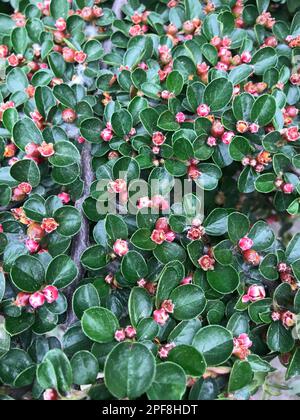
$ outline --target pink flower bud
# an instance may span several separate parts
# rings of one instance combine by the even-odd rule
[[[233,132],[225,132],[222,137],[222,141],[224,144],[229,145],[232,141],[235,136],[235,133]]]
[[[43,399],[46,401],[51,401],[58,400],[58,394],[56,390],[52,389],[47,389],[43,394]]]
[[[171,300],[167,300],[163,301],[163,302],[161,306],[161,308],[165,310],[167,313],[172,314],[174,313],[174,310],[175,306]]]
[[[153,314],[153,318],[156,323],[162,326],[164,326],[168,320],[169,318],[169,314],[163,309],[158,309],[160,310],[155,310]]]
[[[39,251],[40,247],[39,243],[31,239],[27,239],[25,243],[26,246],[30,253],[33,254]]]
[[[239,121],[236,126],[238,132],[242,134],[247,133],[249,129],[249,124],[247,122],[243,121]]]
[[[281,320],[281,313],[279,312],[273,312],[271,316],[273,321],[276,322]]]
[[[35,309],[36,309],[44,305],[46,301],[46,299],[43,293],[39,292],[36,292],[30,296],[29,301],[30,305]]]
[[[203,117],[208,117],[206,116],[210,115],[210,111],[211,111],[209,106],[205,104],[201,104],[197,109],[197,112],[198,116]]]
[[[173,343],[171,343],[161,347],[158,352],[158,357],[159,355],[160,359],[167,359],[169,354],[172,349],[176,347],[177,346]]]
[[[60,18],[56,21],[55,25],[58,30],[63,32],[65,31],[67,27],[67,24],[65,20],[66,19]]]
[[[120,329],[115,332],[115,340],[119,342],[121,342],[125,340],[126,338],[126,334],[124,329]]]
[[[29,304],[29,300],[31,295],[28,293],[24,293],[22,292],[18,294],[14,303],[14,305],[20,308],[25,307]]]
[[[44,294],[46,301],[50,304],[54,303],[58,299],[59,295],[58,289],[54,286],[50,286],[52,285],[45,287],[42,292]]]
[[[162,146],[164,143],[166,139],[166,138],[163,133],[159,132],[155,132],[152,137],[152,141],[154,145],[158,146]]]
[[[282,190],[284,194],[292,194],[294,192],[295,188],[293,184],[285,184],[284,186],[283,184]]]
[[[65,123],[72,123],[77,119],[77,115],[75,111],[73,109],[69,108],[64,110],[63,110],[62,114],[62,118]]]
[[[101,134],[100,134],[102,139],[106,142],[107,142],[111,141],[113,137],[113,133],[111,129],[105,128],[106,129],[102,130]]]
[[[252,248],[254,244],[253,240],[247,237],[243,237],[239,242],[239,248],[243,251],[247,251],[251,249]]]
[[[241,56],[241,59],[243,63],[249,64],[252,60],[252,56],[250,52],[248,51],[244,51]]]
[[[202,227],[200,227],[192,226],[189,230],[187,234],[187,238],[194,241],[197,240],[201,239],[204,235],[205,233],[205,229]]]
[[[132,326],[127,326],[125,329],[125,331],[126,337],[131,339],[136,337],[137,331],[136,333],[136,329]]]
[[[199,264],[203,271],[213,271],[215,267],[215,260],[208,255],[203,255],[198,261]]]
[[[166,234],[164,230],[159,230],[155,229],[152,233],[151,238],[152,241],[158,245],[160,245],[166,241]]]
[[[190,165],[188,169],[188,174],[189,178],[195,180],[193,179],[197,179],[201,176],[201,172],[196,165]]]
[[[243,296],[242,301],[243,303],[247,303],[251,302],[251,303],[259,301],[266,298],[266,294],[265,290],[263,286],[254,285],[249,287],[247,294]]]
[[[82,51],[76,51],[74,57],[75,61],[79,64],[81,64],[85,63],[85,62],[87,58],[87,54]]]
[[[113,247],[114,253],[120,257],[122,257],[126,255],[129,251],[129,249],[127,241],[120,239],[118,239],[115,243]]]
[[[208,137],[207,141],[207,145],[210,147],[216,147],[217,145],[217,139],[215,137],[211,136],[209,137]]]
[[[59,226],[59,225],[55,220],[54,218],[44,218],[42,223],[41,227],[45,232],[49,234],[55,231],[56,231]]]
[[[296,315],[293,313],[289,311],[286,311],[282,316],[282,322],[285,327],[290,328],[294,327],[296,325],[297,319]]]
[[[48,158],[54,155],[55,153],[54,146],[52,143],[48,143],[44,142],[38,147],[38,151],[42,157]]]
[[[58,197],[62,202],[63,204],[67,204],[69,203],[71,199],[69,194],[64,192],[59,194],[58,193]]]
[[[108,185],[108,190],[110,193],[114,193],[119,194],[127,191],[127,184],[126,180],[122,179],[118,179],[114,181],[111,181]]]
[[[184,113],[182,112],[180,112],[176,114],[176,121],[179,123],[184,123],[186,118]]]
[[[253,124],[250,125],[249,128],[250,133],[254,134],[258,133],[260,128],[259,125],[253,123]]]
[[[248,335],[246,334],[241,334],[238,338],[234,338],[234,346],[233,355],[237,357],[241,360],[245,360],[250,355],[250,351],[249,350],[252,346],[253,344]]]
[[[193,277],[191,274],[190,276],[186,277],[181,281],[181,285],[187,285],[192,283]]]

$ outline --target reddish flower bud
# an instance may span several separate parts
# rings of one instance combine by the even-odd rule
[[[77,115],[75,111],[73,109],[69,108],[64,110],[63,110],[62,114],[62,118],[65,123],[72,123],[77,119]]]
[[[79,64],[81,64],[85,63],[85,62],[87,58],[87,54],[82,51],[76,51],[74,57],[75,61]]]
[[[55,153],[54,146],[52,143],[48,143],[44,142],[38,148],[38,150],[41,156],[47,158],[48,158],[54,155]]]
[[[286,194],[292,194],[294,192],[295,188],[293,184],[287,183],[289,184],[284,184],[282,188],[283,193]]]
[[[165,310],[167,313],[172,314],[174,313],[174,310],[175,306],[171,300],[167,300],[163,301],[163,302],[161,306],[161,308]]]
[[[171,344],[167,344],[161,347],[158,352],[158,356],[162,359],[167,359],[169,354],[172,349],[176,347],[177,346],[173,343],[169,343]]]
[[[265,290],[263,286],[253,285],[248,289],[248,290],[247,294],[243,296],[242,301],[243,303],[247,303],[251,302],[252,303],[265,299],[266,295],[266,294]]]
[[[115,332],[115,340],[119,342],[121,342],[125,340],[126,338],[126,334],[124,329],[120,329]]]
[[[24,293],[22,292],[18,294],[14,303],[14,305],[20,308],[25,307],[29,304],[29,300],[31,295],[28,293]]]
[[[243,121],[239,121],[236,126],[238,132],[242,134],[247,133],[249,130],[249,124],[247,122]]]
[[[251,249],[252,248],[254,244],[253,240],[247,237],[243,237],[239,242],[239,248],[243,251],[247,251]]]
[[[43,394],[43,399],[46,401],[51,401],[58,400],[58,394],[56,390],[52,389],[47,389]]]
[[[58,194],[58,198],[62,201],[63,204],[67,204],[69,203],[71,199],[69,194],[67,193],[63,193],[65,192]]]
[[[57,18],[55,25],[58,30],[63,32],[65,31],[67,27],[67,24],[65,20],[66,19],[60,18],[58,20]]]
[[[155,229],[152,233],[151,238],[152,241],[159,245],[160,245],[166,241],[166,234],[164,230],[159,230]]]
[[[40,247],[40,246],[39,242],[37,242],[31,239],[27,239],[25,243],[26,246],[30,253],[33,254],[39,251]]]
[[[234,346],[233,355],[234,355],[240,359],[243,360],[247,359],[247,358],[250,354],[250,353],[249,349],[253,346],[253,342],[252,342],[247,334],[241,334],[238,338],[234,338]]]
[[[252,60],[252,56],[250,52],[248,51],[244,51],[241,56],[241,59],[243,63],[249,64]]]
[[[288,311],[283,314],[281,319],[284,326],[288,328],[291,328],[295,326],[297,321],[297,316],[293,313],[289,311]]]
[[[203,255],[198,261],[199,264],[203,271],[213,271],[215,267],[215,260],[208,255]]]
[[[75,51],[73,49],[66,47],[64,47],[62,52],[65,62],[70,63],[74,63],[75,61]]]
[[[120,239],[118,239],[115,243],[113,247],[114,253],[120,257],[122,257],[126,255],[129,251],[129,249],[127,241]]]
[[[54,286],[50,286],[52,285],[45,287],[42,292],[44,294],[46,301],[50,304],[54,303],[58,299],[59,295],[58,289]]]
[[[154,145],[158,146],[162,146],[164,143],[166,139],[166,138],[163,133],[159,132],[155,132],[152,137],[152,141]]]
[[[164,326],[169,319],[169,314],[164,310],[166,309],[158,309],[160,310],[155,310],[153,314],[153,318],[156,323],[162,326]]]
[[[203,117],[207,117],[210,113],[211,111],[209,106],[205,104],[201,104],[197,109],[197,112],[198,116]]]
[[[30,305],[35,309],[36,309],[44,305],[46,301],[46,299],[42,292],[36,292],[30,296],[29,301]]]
[[[126,337],[131,339],[136,337],[137,331],[136,333],[136,329],[132,326],[127,326],[125,329],[125,331]]]
[[[28,226],[27,234],[30,239],[37,242],[41,241],[44,237],[45,236],[45,232],[43,228],[37,223],[31,223],[29,227]]]
[[[255,250],[251,250],[251,249],[244,252],[243,255],[245,262],[250,264],[254,266],[258,266],[260,263],[261,259],[258,253]]]

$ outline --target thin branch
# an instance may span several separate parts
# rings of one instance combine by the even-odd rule
[[[72,309],[72,297],[78,285],[85,275],[85,270],[81,263],[81,254],[90,246],[90,225],[82,210],[82,206],[85,200],[90,195],[90,186],[94,180],[94,176],[92,168],[92,144],[85,141],[81,155],[82,179],[84,183],[84,191],[82,197],[76,202],[75,206],[82,214],[82,223],[81,230],[73,240],[71,256],[78,269],[78,276],[71,286],[67,290],[68,308],[67,319],[65,325],[68,329],[77,319]],[[112,9],[118,19],[122,19],[122,8],[127,2],[127,0],[116,0],[113,5]],[[104,49],[107,54],[112,50],[112,44],[110,40],[104,42]]]

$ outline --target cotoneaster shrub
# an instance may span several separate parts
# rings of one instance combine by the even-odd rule
[[[0,399],[125,399],[248,399],[262,386],[272,369],[270,362],[278,355],[290,378],[300,374],[299,325],[300,299],[300,233],[292,237],[288,232],[300,211],[300,134],[298,130],[300,31],[300,1],[184,0],[139,1],[47,0],[2,0],[0,6],[0,128],[0,245],[1,261],[0,284]],[[169,195],[180,182],[192,189],[177,202]],[[143,181],[147,191],[135,201],[136,181]],[[102,209],[117,198],[107,215]],[[137,211],[124,213],[128,203]],[[281,227],[274,232],[271,225],[275,220]]]

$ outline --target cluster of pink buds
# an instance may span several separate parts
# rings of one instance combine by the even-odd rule
[[[258,24],[265,27],[267,29],[272,30],[272,29],[276,22],[275,18],[272,18],[271,13],[269,12],[264,12],[257,18],[256,23]]]
[[[167,359],[170,352],[170,351],[176,347],[175,343],[170,343],[163,346],[161,346],[158,352],[158,355],[160,359]]]
[[[157,286],[156,285],[155,283],[149,282],[148,282],[144,279],[140,279],[137,283],[138,286],[142,288],[144,288],[148,291],[150,295],[155,295]]]
[[[143,197],[138,200],[137,204],[137,208],[141,210],[141,209],[150,208],[165,211],[169,209],[169,202],[163,197],[159,195],[155,196],[151,198],[147,197]]]
[[[293,184],[289,183],[285,183],[285,181],[281,178],[277,178],[274,183],[276,188],[280,191],[287,195],[289,195],[293,194],[295,190],[295,186]]]
[[[253,346],[253,342],[252,342],[247,334],[240,334],[238,338],[234,338],[234,346],[233,355],[240,359],[241,360],[246,360],[251,353],[249,349]]]
[[[167,77],[171,72],[173,68],[173,59],[172,54],[170,48],[166,45],[161,45],[158,47],[159,59],[161,63],[161,69],[159,69],[158,74],[161,82],[165,81]]]
[[[176,239],[176,235],[171,229],[169,225],[168,220],[167,218],[161,218],[157,220],[156,224],[151,236],[151,240],[157,244],[158,245],[160,245],[167,241],[168,242],[172,242]]]
[[[63,59],[64,57],[65,62],[70,63],[76,63],[81,64],[85,63],[85,62],[87,58],[87,54],[82,51],[76,51],[71,48],[67,47],[64,47],[62,51]]]
[[[245,92],[252,94],[254,96],[258,96],[264,92],[268,87],[268,85],[264,82],[255,83],[251,82],[248,82],[244,87]]]
[[[148,32],[149,28],[146,24],[135,24],[137,25],[133,25],[129,30],[129,34],[132,38],[133,37],[144,35]]]
[[[250,156],[245,156],[242,161],[242,165],[246,167],[246,166],[250,166],[258,173],[260,173],[264,171],[265,167],[266,167],[272,162],[272,158],[269,152],[263,151],[262,150],[256,157]]]
[[[46,286],[42,291],[36,292],[32,294],[28,293],[19,293],[14,303],[14,305],[20,308],[25,307],[29,305],[34,309],[36,309],[42,306],[46,303],[52,304],[59,298],[59,294],[58,289],[54,286]]]
[[[101,17],[104,13],[102,8],[98,7],[96,4],[92,7],[86,6],[81,10],[77,10],[76,13],[77,15],[81,16],[81,18],[87,22],[90,22]]]
[[[160,309],[154,311],[153,316],[154,321],[161,326],[164,326],[169,319],[170,315],[174,313],[174,305],[172,301],[170,300],[165,300],[162,304]]]
[[[8,109],[13,108],[15,107],[15,103],[12,101],[8,101],[10,102],[2,103],[0,105],[0,121],[2,121],[3,115],[4,112]]]
[[[273,312],[272,315],[272,320],[275,322],[281,321],[285,328],[291,328],[295,326],[297,322],[297,315],[289,311],[285,311],[287,312]]]
[[[113,248],[113,250],[116,255],[120,257],[122,257],[126,255],[129,251],[129,249],[127,241],[120,239],[119,239],[114,243]]]
[[[244,7],[243,2],[243,0],[237,0],[235,4],[232,9],[232,12],[236,19],[235,21],[236,27],[241,28],[243,28],[244,27],[243,14]]]
[[[125,328],[117,330],[115,333],[115,340],[119,342],[121,342],[125,340],[126,338],[129,339],[134,339],[136,336],[136,329],[132,326],[130,325]]]
[[[298,115],[299,114],[299,110],[294,106],[287,106],[287,107],[283,109],[283,113],[285,125],[288,126],[289,126]]]
[[[251,124],[245,121],[238,121],[236,125],[236,130],[237,128],[238,133],[243,134],[249,133],[253,134],[257,134],[260,128],[259,125],[258,125],[254,123]]]
[[[203,271],[213,271],[215,268],[216,261],[215,261],[212,250],[210,249],[207,254],[201,257],[198,261],[199,265]]]
[[[254,303],[259,301],[265,299],[266,295],[265,287],[257,285],[253,285],[249,287],[247,294],[245,294],[242,298],[242,302],[245,304],[250,303]]]
[[[32,112],[31,111],[30,116],[31,118],[37,127],[41,130],[43,130],[45,126],[45,121],[43,116],[36,110]]]
[[[15,188],[13,190],[12,201],[18,202],[16,201],[22,201],[32,192],[32,188],[31,184],[27,183],[28,182],[24,182],[20,184]]]
[[[291,288],[295,291],[299,288],[299,286],[296,279],[293,274],[292,268],[287,264],[283,262],[282,262],[278,264],[278,270],[280,277],[280,279],[282,282],[290,284]]]
[[[202,239],[202,238],[205,234],[205,229],[202,225],[201,222],[202,221],[198,219],[194,219],[191,227],[188,231],[187,236],[188,239],[193,240],[193,241]]]
[[[281,134],[286,141],[289,142],[295,142],[299,140],[300,138],[300,134],[299,129],[297,126],[293,126],[282,130]]]

